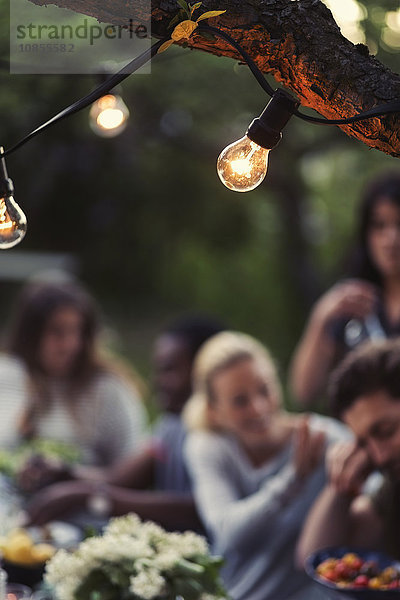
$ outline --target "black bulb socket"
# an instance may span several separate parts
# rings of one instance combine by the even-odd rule
[[[8,175],[4,155],[4,151],[3,147],[0,147],[0,198],[8,197],[12,196],[14,191],[13,181],[8,177]]]
[[[300,104],[292,95],[281,89],[277,89],[269,102],[259,117],[253,120],[249,126],[246,134],[249,139],[265,149],[271,149],[275,147],[281,139],[282,135],[281,131]]]

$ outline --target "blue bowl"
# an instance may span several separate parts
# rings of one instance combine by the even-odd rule
[[[308,557],[305,564],[305,571],[332,599],[345,598],[352,598],[356,600],[400,600],[400,588],[395,590],[391,589],[351,588],[338,587],[335,583],[320,577],[316,571],[319,564],[328,558],[341,558],[347,553],[351,552],[356,554],[362,559],[368,561],[375,561],[380,571],[389,566],[393,566],[400,570],[400,563],[381,552],[356,548],[342,547],[320,549]]]

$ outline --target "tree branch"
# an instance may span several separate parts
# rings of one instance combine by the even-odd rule
[[[209,22],[228,33],[240,43],[264,73],[270,73],[280,82],[295,93],[303,105],[314,109],[327,118],[342,118],[352,116],[380,104],[400,99],[400,76],[392,72],[369,54],[366,46],[353,44],[343,37],[330,12],[320,0],[205,0],[201,8],[207,10],[226,9],[227,13]],[[52,4],[94,17],[102,22],[124,25],[132,19],[133,25],[149,25],[149,0],[29,0],[38,5]],[[341,127],[347,134],[360,140],[369,146],[394,156],[400,157],[400,114],[397,113]],[[177,11],[178,6],[175,0],[152,0],[151,19],[151,29],[153,37],[163,37],[169,35],[168,24]],[[198,35],[189,41],[190,46],[210,53],[240,59],[236,51],[220,40],[208,41]]]

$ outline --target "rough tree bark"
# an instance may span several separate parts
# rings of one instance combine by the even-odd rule
[[[202,7],[206,10],[226,9],[226,14],[209,22],[228,33],[244,47],[263,72],[273,74],[275,79],[294,92],[303,105],[313,108],[325,117],[332,118],[348,117],[383,103],[400,99],[400,76],[392,72],[372,56],[364,45],[354,45],[342,36],[330,12],[320,0],[204,0]],[[77,12],[96,17],[100,22],[125,25],[131,18],[134,25],[149,24],[148,0],[29,0],[38,5],[54,4]],[[400,157],[400,112],[383,117],[370,119],[350,126],[341,127],[347,134],[360,140],[369,146],[395,156]],[[168,24],[177,11],[178,6],[175,0],[152,0],[151,19],[151,29],[153,37],[162,37],[169,35]],[[215,54],[239,58],[235,50],[222,41],[208,41],[198,35],[189,41],[191,47]]]

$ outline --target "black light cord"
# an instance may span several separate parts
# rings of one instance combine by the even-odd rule
[[[65,118],[87,107],[100,98],[149,61],[157,52],[159,48],[167,39],[163,39],[158,41],[148,49],[130,62],[117,72],[106,80],[91,92],[71,105],[66,108],[38,127],[23,138],[17,143],[2,154],[3,158],[15,151],[44,130]]]
[[[226,41],[240,53],[256,79],[261,86],[268,95],[272,96],[275,92],[273,88],[269,84],[265,78],[264,75],[247,52],[242,48],[238,42],[227,33],[215,27],[204,24],[199,24],[195,31],[196,32],[201,32],[201,31],[215,35]]]
[[[375,117],[397,112],[400,112],[400,100],[399,100],[376,106],[369,110],[347,118],[335,119],[320,118],[305,114],[296,109],[293,113],[296,117],[308,122],[326,125],[345,125]],[[243,48],[227,33],[217,28],[204,24],[200,24],[195,31],[203,31],[217,36],[226,41],[240,53],[258,82],[264,90],[271,96],[275,93],[266,80],[263,73],[257,66],[253,60]]]
[[[298,109],[294,111],[294,115],[306,121],[326,125],[342,125],[349,124],[375,117],[393,113],[400,112],[400,100],[399,100],[379,105],[378,105],[371,109],[350,117],[341,119],[328,119],[315,117],[301,113]]]

